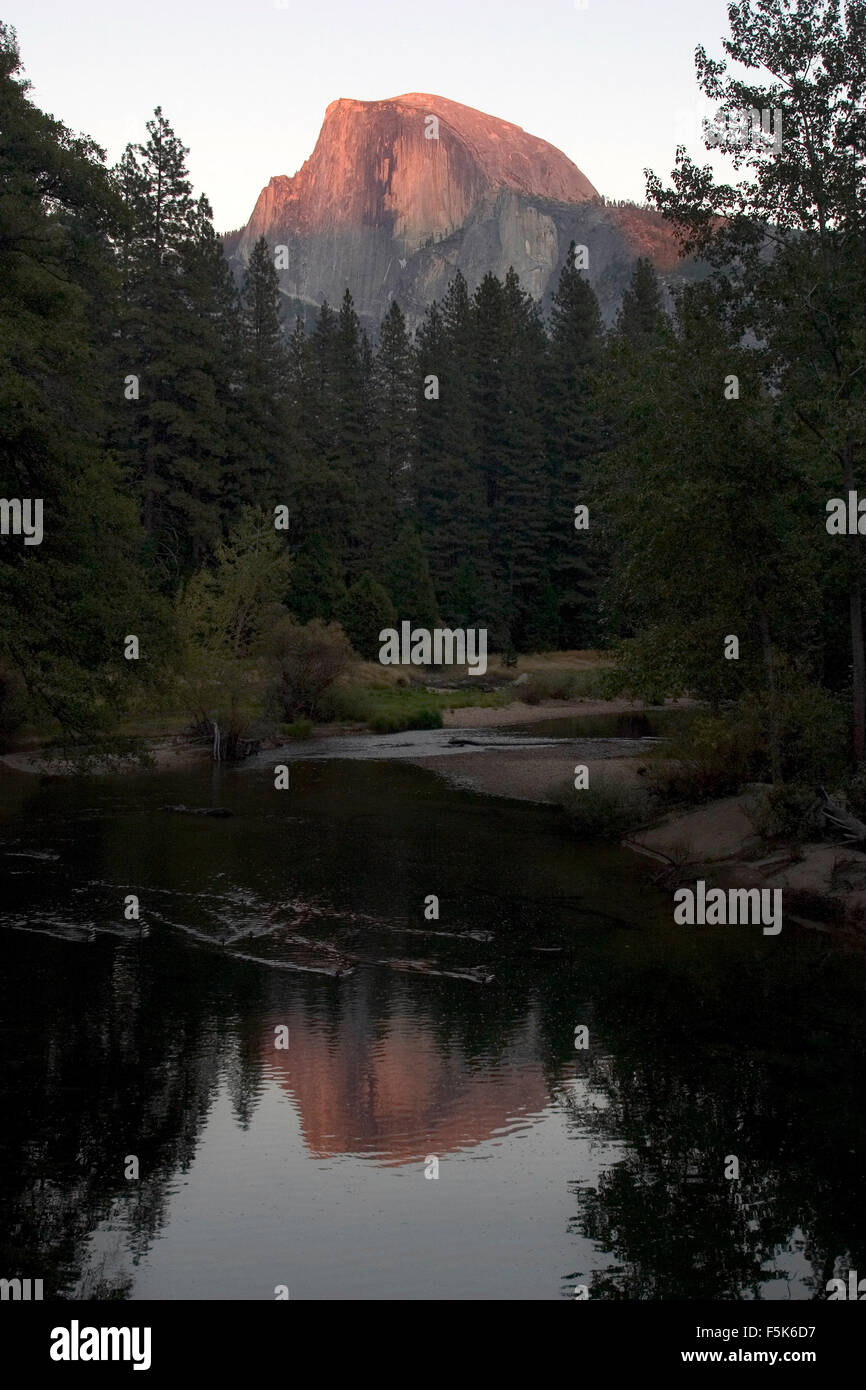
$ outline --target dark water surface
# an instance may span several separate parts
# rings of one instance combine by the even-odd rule
[[[580,846],[553,809],[472,796],[405,762],[293,761],[290,791],[275,792],[270,766],[51,782],[0,773],[0,1041],[2,1048],[0,1155],[0,1276],[44,1278],[45,1296],[272,1299],[279,1283],[295,1298],[565,1298],[582,1282],[596,1298],[810,1299],[838,1269],[866,1268],[863,964],[818,937],[763,937],[759,928],[686,928],[673,925],[671,895],[651,885],[646,864],[616,848]],[[166,811],[172,805],[229,807],[224,820]],[[141,923],[123,921],[124,897],[140,897]],[[574,1050],[575,1026],[589,1026],[590,1050]],[[440,920],[424,920],[427,895],[439,896]],[[740,1181],[724,1179],[726,1156],[739,1157]],[[138,1182],[123,1175],[130,1155],[139,1159]],[[274,1047],[279,1026],[289,1027],[289,1049]]]

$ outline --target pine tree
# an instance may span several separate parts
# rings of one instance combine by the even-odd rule
[[[484,622],[492,604],[483,485],[477,463],[477,443],[473,401],[474,335],[472,308],[464,278],[458,273],[451,283],[441,307],[432,304],[416,335],[415,393],[416,407],[415,497],[422,540],[429,562],[438,604],[446,621],[455,622],[457,596],[455,587],[462,562],[471,555],[475,566],[479,599],[478,622]]]
[[[320,534],[312,533],[306,537],[294,554],[290,585],[286,602],[291,613],[303,624],[317,617],[328,623],[335,618],[346,596],[346,588],[334,550]]]
[[[412,451],[414,431],[415,389],[413,356],[404,316],[395,300],[382,322],[373,373],[376,457],[374,494],[379,498],[382,536],[389,539],[394,535],[400,515],[410,507],[413,499],[412,468]]]
[[[373,475],[372,355],[355,310],[351,294],[347,288],[340,308],[333,339],[335,396],[330,404],[336,428],[334,463],[339,473],[352,482],[357,501],[357,506],[345,561],[348,573],[356,576],[366,567],[378,568],[381,555],[381,520],[378,514]]]
[[[538,307],[520,285],[516,273],[510,267],[502,289],[507,335],[507,355],[503,367],[508,413],[506,418],[507,446],[503,456],[503,495],[492,538],[499,554],[506,562],[509,579],[512,645],[522,650],[556,644],[557,626],[550,624],[550,589],[547,558],[550,494],[543,401],[546,343]]]
[[[115,346],[116,390],[111,439],[131,471],[141,503],[143,522],[166,588],[171,589],[213,545],[221,533],[220,466],[225,455],[235,316],[234,292],[221,246],[213,231],[211,210],[205,197],[194,198],[186,167],[187,151],[158,107],[147,125],[148,141],[128,148],[115,174],[128,212],[120,249],[124,280]],[[127,394],[123,383],[135,378],[137,397]]]
[[[638,350],[657,342],[666,321],[658,278],[652,263],[648,258],[638,258],[629,287],[625,290],[621,306],[616,319],[615,332]]]
[[[57,722],[65,738],[88,739],[106,727],[137,683],[145,679],[170,638],[164,612],[150,598],[143,577],[134,506],[124,495],[121,472],[101,441],[104,353],[98,336],[105,324],[105,305],[117,288],[108,237],[119,235],[123,211],[103,166],[103,152],[31,104],[27,82],[18,77],[20,59],[14,30],[0,23],[0,182],[0,344],[0,399],[0,493],[4,498],[42,502],[42,543],[25,546],[23,536],[4,535],[0,552],[0,678],[5,692],[18,690],[31,723]],[[131,631],[140,638],[142,661],[124,661],[124,636]],[[15,719],[5,718],[7,733]]]
[[[726,298],[704,284],[681,294],[674,326],[655,348],[639,353],[622,341],[611,359],[603,385],[618,425],[611,449],[597,459],[593,489],[607,526],[614,559],[607,595],[624,641],[625,668],[635,687],[650,695],[696,693],[718,704],[750,691],[775,699],[777,651],[798,663],[807,660],[816,636],[821,608],[818,551],[807,543],[811,525],[805,507],[802,465],[791,448],[792,421],[785,422],[782,403],[762,388],[760,356],[742,344]],[[722,385],[732,370],[750,407],[725,398]],[[739,660],[723,660],[723,641],[728,633],[739,637]],[[777,771],[782,755],[776,738],[773,759]]]
[[[298,542],[317,532],[333,549],[344,573],[358,545],[359,516],[362,502],[358,476],[343,445],[337,401],[341,387],[339,377],[337,319],[327,302],[322,302],[313,332],[307,336],[299,318],[288,345],[288,438],[292,461],[291,484],[293,536]],[[358,373],[360,377],[360,342],[358,338]]]
[[[866,81],[866,7],[861,1],[815,0],[814,5],[792,7],[789,0],[747,0],[728,9],[731,35],[724,43],[727,56],[738,66],[735,77],[699,47],[695,61],[699,86],[723,111],[776,111],[773,143],[758,138],[746,144],[733,128],[715,142],[749,172],[736,186],[716,184],[711,173],[680,152],[669,189],[653,173],[648,176],[648,196],[684,233],[684,249],[702,254],[737,300],[739,332],[764,345],[763,365],[766,388],[782,395],[788,418],[798,422],[796,448],[813,461],[807,486],[816,516],[829,495],[855,492],[864,449],[866,381],[863,369],[862,305],[866,291],[863,249],[863,92]],[[824,556],[827,567],[843,564],[847,591],[843,600],[851,668],[853,753],[858,764],[866,761],[866,634],[863,627],[866,574],[861,537],[855,532]]]
[[[431,629],[439,624],[439,615],[426,555],[414,525],[407,520],[386,556],[383,577],[399,621],[408,620],[415,626]]]
[[[387,592],[379,581],[369,574],[364,574],[349,589],[339,611],[339,619],[354,649],[366,660],[377,661],[380,648],[379,633],[386,628],[394,627],[397,621],[397,614]]]
[[[560,600],[560,644],[565,647],[590,645],[598,636],[596,588],[598,561],[592,543],[592,533],[574,530],[574,506],[585,505],[584,467],[601,445],[600,417],[591,397],[592,385],[601,363],[603,346],[601,317],[595,293],[576,267],[575,246],[571,243],[552,304],[548,388],[549,423],[548,448],[551,478],[550,549],[550,576]]]
[[[291,491],[288,433],[289,414],[286,398],[288,355],[281,331],[278,279],[272,253],[264,236],[253,247],[240,292],[240,308],[237,385],[230,397],[231,409],[229,423],[230,446],[229,459],[222,471],[223,510],[230,516],[245,504],[265,505],[287,501]]]

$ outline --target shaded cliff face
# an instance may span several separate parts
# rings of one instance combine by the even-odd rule
[[[375,330],[394,297],[406,312],[410,327],[416,326],[432,299],[441,297],[456,270],[462,270],[471,290],[488,270],[501,277],[513,265],[526,289],[539,299],[552,292],[570,240],[589,246],[589,273],[607,318],[613,315],[637,254],[650,254],[662,271],[671,271],[678,261],[670,232],[655,215],[640,209],[606,207],[585,175],[561,151],[510,123],[434,95],[414,93],[372,103],[340,98],[329,106],[314,152],[293,177],[275,176],[261,193],[247,227],[227,245],[227,254],[240,272],[259,236],[285,249],[278,261],[281,292],[286,296],[288,316],[313,309],[325,299],[337,304],[348,286],[361,319]]]

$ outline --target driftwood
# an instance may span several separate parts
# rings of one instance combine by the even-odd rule
[[[261,739],[243,737],[239,732],[230,727],[225,731],[221,730],[217,722],[204,715],[196,719],[187,731],[187,736],[196,743],[207,743],[211,746],[213,762],[233,762],[242,760],[258,753],[261,747]]]
[[[821,812],[826,823],[835,830],[842,832],[846,842],[854,843],[866,840],[866,825],[845,809],[841,807],[830,799],[824,788],[818,788],[822,801]]]

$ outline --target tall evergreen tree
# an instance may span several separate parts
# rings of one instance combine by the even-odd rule
[[[617,316],[615,327],[616,334],[638,349],[651,345],[658,341],[659,335],[666,321],[658,278],[652,262],[646,258],[639,258],[636,263],[630,284],[624,293],[622,303]]]
[[[377,660],[380,648],[379,633],[384,629],[394,627],[398,616],[389,596],[382,584],[370,574],[365,573],[350,587],[339,611],[339,619],[354,649],[366,660],[373,661]]]
[[[384,570],[385,585],[393,602],[399,621],[408,620],[414,625],[429,629],[436,627],[440,621],[427,558],[414,525],[407,520],[386,556]]]
[[[124,284],[116,341],[117,404],[113,416],[112,439],[132,473],[141,502],[143,522],[167,589],[207,553],[220,534],[220,467],[226,451],[234,308],[234,295],[225,259],[212,227],[212,213],[205,197],[194,198],[186,167],[186,150],[158,106],[148,126],[147,143],[128,147],[116,173],[129,216],[121,247]]]
[[[240,290],[240,321],[237,384],[231,394],[229,426],[230,440],[229,459],[222,471],[223,508],[230,514],[245,503],[261,506],[287,501],[290,494],[287,387],[288,356],[280,321],[280,293],[273,255],[264,236],[253,247]]]
[[[791,421],[786,422],[782,402],[763,389],[758,354],[741,344],[726,298],[707,285],[689,288],[680,297],[675,328],[654,349],[640,353],[623,341],[611,360],[605,385],[619,422],[618,438],[597,463],[599,506],[613,524],[608,531],[614,562],[609,596],[625,642],[626,668],[644,694],[697,693],[717,703],[748,691],[764,694],[772,714],[777,692],[777,653],[786,654],[791,664],[809,663],[821,617],[818,551],[807,543],[810,532],[802,465],[790,447]],[[729,372],[736,376],[749,407],[725,396],[723,385]],[[739,640],[738,660],[724,660],[725,640],[731,634]],[[772,750],[778,769],[781,749]]]
[[[346,594],[346,588],[334,550],[319,533],[310,533],[303,541],[294,553],[289,591],[286,602],[291,613],[303,624],[317,618],[329,623],[335,619]]]
[[[544,567],[545,529],[545,446],[542,406],[544,335],[535,306],[520,288],[517,275],[510,269],[504,285],[490,273],[483,278],[474,297],[476,359],[475,394],[479,467],[486,503],[485,527],[490,567],[494,585],[493,636],[497,644],[508,649],[525,643],[528,614],[535,608]]]
[[[587,279],[576,267],[575,243],[571,243],[552,302],[548,387],[549,453],[551,475],[550,576],[560,601],[560,644],[566,647],[591,645],[599,638],[596,591],[599,557],[593,544],[592,517],[588,531],[574,529],[575,507],[588,504],[584,479],[585,467],[601,445],[600,416],[592,397],[593,384],[601,364],[603,349],[602,324],[598,301]]]
[[[747,0],[727,10],[732,35],[722,46],[739,71],[734,78],[700,47],[696,54],[697,78],[704,93],[730,118],[712,140],[750,175],[735,186],[717,185],[709,167],[698,167],[681,149],[669,189],[651,173],[647,193],[679,227],[685,248],[700,252],[713,264],[721,282],[732,287],[739,307],[738,329],[766,347],[762,355],[766,387],[781,395],[813,462],[809,486],[817,526],[829,497],[856,492],[866,449],[866,379],[861,307],[866,295],[866,197],[863,173],[863,92],[866,85],[866,4],[861,0],[820,0],[794,6],[789,0]],[[844,566],[851,666],[853,753],[859,764],[866,760],[866,641],[863,598],[866,575],[861,537],[856,531],[844,538],[827,536],[823,543],[828,567]],[[744,142],[739,112],[773,112],[772,140],[759,136]]]
[[[461,603],[468,589],[462,566],[471,565],[470,588],[479,595],[478,622],[485,621],[493,606],[485,524],[485,500],[482,480],[477,465],[477,440],[473,394],[474,356],[474,326],[472,308],[465,280],[459,272],[452,281],[441,306],[432,305],[416,334],[416,454],[414,476],[419,522],[440,609],[448,622],[455,620],[459,572]]]
[[[358,478],[341,444],[336,400],[340,389],[337,367],[338,347],[336,316],[327,302],[322,302],[312,334],[307,335],[300,317],[288,344],[288,439],[292,452],[292,536],[300,542],[316,532],[335,550],[342,571],[346,570],[357,532],[361,501]]]
[[[114,459],[103,447],[102,393],[105,365],[98,333],[105,326],[104,305],[118,291],[108,239],[119,234],[122,212],[103,165],[103,151],[36,108],[27,94],[14,30],[0,23],[0,185],[0,400],[0,494],[11,507],[29,502],[33,521],[42,507],[41,541],[30,545],[15,531],[0,538],[0,681],[5,692],[23,687],[25,706],[31,722],[55,721],[66,737],[84,739],[105,728],[134,684],[149,673],[171,634],[163,612],[150,599],[143,578],[135,512]],[[124,638],[130,631],[140,637],[141,663],[124,661]]]
[[[340,308],[334,336],[335,397],[331,403],[336,429],[334,462],[340,472],[352,480],[358,501],[345,562],[350,576],[358,576],[365,567],[379,568],[382,551],[382,527],[373,484],[373,437],[371,373],[372,359],[369,344],[361,328],[351,295],[347,288]]]
[[[392,537],[399,518],[412,504],[412,449],[414,432],[415,390],[413,354],[404,316],[395,300],[382,322],[373,373],[376,457],[374,494],[380,498],[383,536]]]

